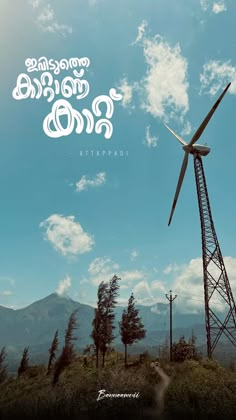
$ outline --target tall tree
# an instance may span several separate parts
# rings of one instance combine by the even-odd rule
[[[60,356],[55,365],[55,368],[53,380],[53,385],[55,385],[58,381],[61,373],[68,365],[72,363],[75,357],[75,350],[73,341],[77,339],[74,335],[74,330],[78,328],[77,326],[76,315],[78,309],[74,311],[73,311],[69,319],[68,325],[66,330],[65,333],[65,343]]]
[[[76,317],[76,315],[78,311],[78,309],[77,309],[73,311],[69,319],[68,325],[65,334],[65,347],[67,347],[70,351],[71,355],[71,359],[73,359],[75,356],[75,350],[73,341],[77,340],[77,337],[74,336],[74,329],[75,331],[78,327]]]
[[[145,331],[141,318],[137,315],[139,314],[139,310],[135,308],[135,299],[133,293],[132,293],[129,299],[127,309],[124,309],[121,320],[119,323],[120,332],[122,341],[125,346],[125,366],[127,366],[127,346],[132,344],[144,338],[146,334],[146,329]]]
[[[5,364],[6,356],[6,352],[5,347],[3,347],[0,353],[0,383],[3,383],[7,378],[7,366]]]
[[[118,296],[119,285],[118,282],[121,279],[115,274],[109,282],[106,290],[104,310],[101,324],[102,330],[101,334],[102,338],[101,342],[100,349],[102,353],[102,365],[104,368],[105,360],[105,355],[110,345],[115,337],[113,333],[115,328],[114,324],[115,316],[114,309],[117,303],[116,299]]]
[[[96,368],[100,367],[99,366],[99,351],[101,348],[102,342],[103,320],[106,301],[106,298],[108,290],[108,284],[102,281],[99,285],[98,290],[98,292],[97,297],[98,295],[97,308],[96,307],[95,310],[94,314],[95,314],[92,324],[93,327],[91,337],[93,340],[95,348],[96,354]]]
[[[50,373],[53,362],[56,358],[56,352],[58,348],[59,343],[58,334],[58,330],[56,330],[51,346],[49,350],[49,359],[48,363],[47,376]]]
[[[25,347],[23,351],[23,353],[19,368],[18,369],[18,377],[28,369],[29,365],[29,358],[28,354],[29,350],[29,347]]]
[[[115,317],[114,310],[116,304],[116,300],[118,293],[119,286],[118,281],[121,279],[114,275],[111,280],[107,283],[101,282],[98,288],[98,298],[97,307],[95,310],[95,316],[92,324],[93,328],[91,336],[94,342],[96,350],[96,366],[98,369],[99,363],[99,350],[102,354],[102,365],[104,368],[105,360],[105,356],[106,352],[114,338],[113,330],[115,329],[114,322]]]

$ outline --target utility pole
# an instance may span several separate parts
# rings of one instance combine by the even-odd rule
[[[172,290],[170,290],[170,295],[169,297],[166,293],[166,297],[170,303],[170,361],[172,361],[172,302],[176,299],[177,295],[176,294],[173,298],[172,294]]]

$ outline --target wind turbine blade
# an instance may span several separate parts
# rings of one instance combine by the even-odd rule
[[[188,152],[185,152],[185,154],[182,165],[179,177],[177,186],[176,191],[173,202],[170,216],[168,224],[168,226],[170,225],[172,218],[176,205],[180,191],[182,184],[183,180],[186,170],[188,162],[188,158],[189,154]]]
[[[232,83],[229,83],[220,96],[211,109],[193,136],[189,144],[190,146],[194,144],[200,137],[205,128],[210,120],[214,113],[224,96],[231,84]]]
[[[186,145],[188,144],[177,134],[170,128],[167,124],[163,123],[168,130],[172,133],[183,146]]]

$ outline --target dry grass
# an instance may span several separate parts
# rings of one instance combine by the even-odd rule
[[[84,367],[83,358],[78,359],[63,372],[57,385],[52,387],[52,375],[46,376],[44,367],[35,367],[27,372],[18,379],[10,379],[0,386],[0,420],[8,420],[22,418],[26,420],[57,419],[70,420],[99,418],[108,419],[119,418],[152,419],[157,418],[157,410],[155,398],[156,385],[160,382],[160,378],[151,366],[148,358],[144,363],[136,364],[125,369],[123,361],[115,355],[111,355],[105,368],[96,371],[94,362],[88,358],[88,366]],[[165,396],[165,407],[163,419],[214,419],[236,419],[236,373],[227,371],[214,362],[205,361],[199,362],[189,361],[179,364],[166,364],[164,368],[166,373],[171,376],[171,382]],[[140,399],[105,399],[97,402],[98,391],[103,388],[109,393],[140,393]],[[129,360],[131,364],[135,360]]]

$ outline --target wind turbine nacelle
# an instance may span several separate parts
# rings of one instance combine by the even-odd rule
[[[191,154],[197,154],[195,153],[202,155],[200,156],[205,156],[209,154],[210,150],[210,148],[206,146],[197,144],[194,144],[190,146],[189,145],[183,146],[183,150]]]

